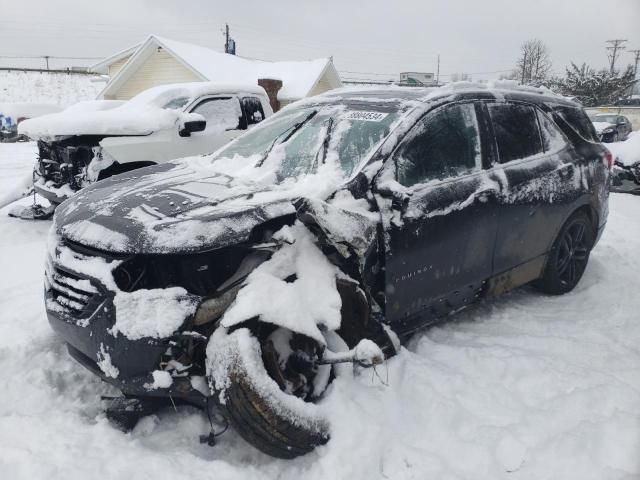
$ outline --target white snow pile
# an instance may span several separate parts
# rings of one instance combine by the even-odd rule
[[[19,126],[19,132],[34,139],[50,139],[56,136],[92,134],[99,135],[147,135],[153,132],[173,127],[176,123],[197,120],[203,120],[203,116],[193,113],[185,113],[180,110],[200,95],[206,94],[256,92],[264,94],[264,90],[258,86],[217,84],[209,82],[194,82],[192,83],[164,85],[151,88],[137,95],[123,104],[117,106],[112,103],[94,102],[76,107],[72,107],[62,112],[22,122]]]
[[[103,344],[101,343],[97,356],[98,358],[97,362],[96,362],[98,366],[107,377],[113,378],[117,378],[119,374],[119,369],[113,365],[110,354],[106,350]]]
[[[282,247],[274,253],[270,259],[259,266],[249,275],[234,301],[222,318],[221,325],[228,328],[241,323],[255,316],[260,316],[261,321],[274,324],[310,337],[324,345],[325,339],[320,329],[335,331],[340,327],[340,314],[341,300],[336,288],[335,279],[339,272],[315,244],[313,235],[299,222],[292,227],[286,226],[274,235],[274,240],[283,242]]]
[[[184,323],[185,319],[194,313],[197,306],[196,298],[189,294],[183,287],[173,287],[164,289],[142,289],[131,292],[124,292],[118,291],[114,299],[114,305],[116,309],[116,322],[109,332],[116,337],[119,333],[132,340],[148,337],[159,338],[165,338],[171,335]]]
[[[18,71],[0,71],[0,103],[52,104],[64,107],[86,100],[93,100],[105,86],[107,79],[101,76],[71,73]]]
[[[147,390],[164,389],[168,388],[172,385],[173,381],[173,377],[169,371],[161,370],[156,370],[152,372],[153,383],[143,385]]]
[[[625,141],[606,144],[606,148],[610,150],[614,157],[614,159],[619,161],[625,165],[629,166],[640,161],[640,131],[635,131],[630,133],[628,137]]]

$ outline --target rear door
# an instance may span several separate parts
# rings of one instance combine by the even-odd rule
[[[528,267],[527,273],[534,278],[523,278],[520,283],[536,278],[544,261],[544,257],[565,217],[568,203],[575,198],[572,182],[575,177],[575,166],[572,162],[572,154],[568,141],[546,114],[533,104],[501,102],[487,104],[486,109],[495,135],[497,155],[497,162],[491,170],[491,175],[504,186],[499,199],[500,214],[494,259],[494,273],[501,273],[519,266]]]
[[[400,184],[394,192],[379,193],[391,197],[391,215],[386,215],[383,222],[386,233],[386,317],[399,332],[409,332],[447,312],[463,306],[477,294],[484,280],[491,275],[493,248],[497,227],[496,196],[495,185],[486,185],[487,176],[483,168],[484,149],[481,134],[482,127],[475,103],[458,103],[445,106],[426,114],[406,136],[393,155],[392,167],[395,171],[395,181]],[[382,192],[386,188],[381,184],[378,190]]]

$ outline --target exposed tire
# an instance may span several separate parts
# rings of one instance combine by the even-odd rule
[[[549,253],[542,277],[534,283],[535,287],[545,293],[553,295],[559,295],[567,293],[573,290],[580,280],[586,268],[595,237],[595,231],[590,219],[584,211],[578,211],[569,218],[560,231]]]
[[[214,333],[207,349],[207,367],[210,384],[221,402],[230,423],[243,439],[264,453],[277,458],[290,459],[309,453],[316,447],[327,442],[329,438],[328,423],[320,414],[316,405],[284,392],[275,380],[270,377],[263,362],[260,341],[246,328],[241,328],[229,334],[222,328]]]

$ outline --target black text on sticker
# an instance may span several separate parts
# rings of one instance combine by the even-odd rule
[[[384,119],[388,114],[383,112],[363,111],[349,111],[343,118],[347,120],[352,120],[369,121],[378,122]]]

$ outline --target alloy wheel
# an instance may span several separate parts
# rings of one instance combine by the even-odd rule
[[[580,220],[572,224],[565,232],[559,245],[556,266],[557,273],[562,283],[572,285],[576,283],[579,279],[586,266],[589,252],[588,237],[586,230],[588,227],[584,221]]]

